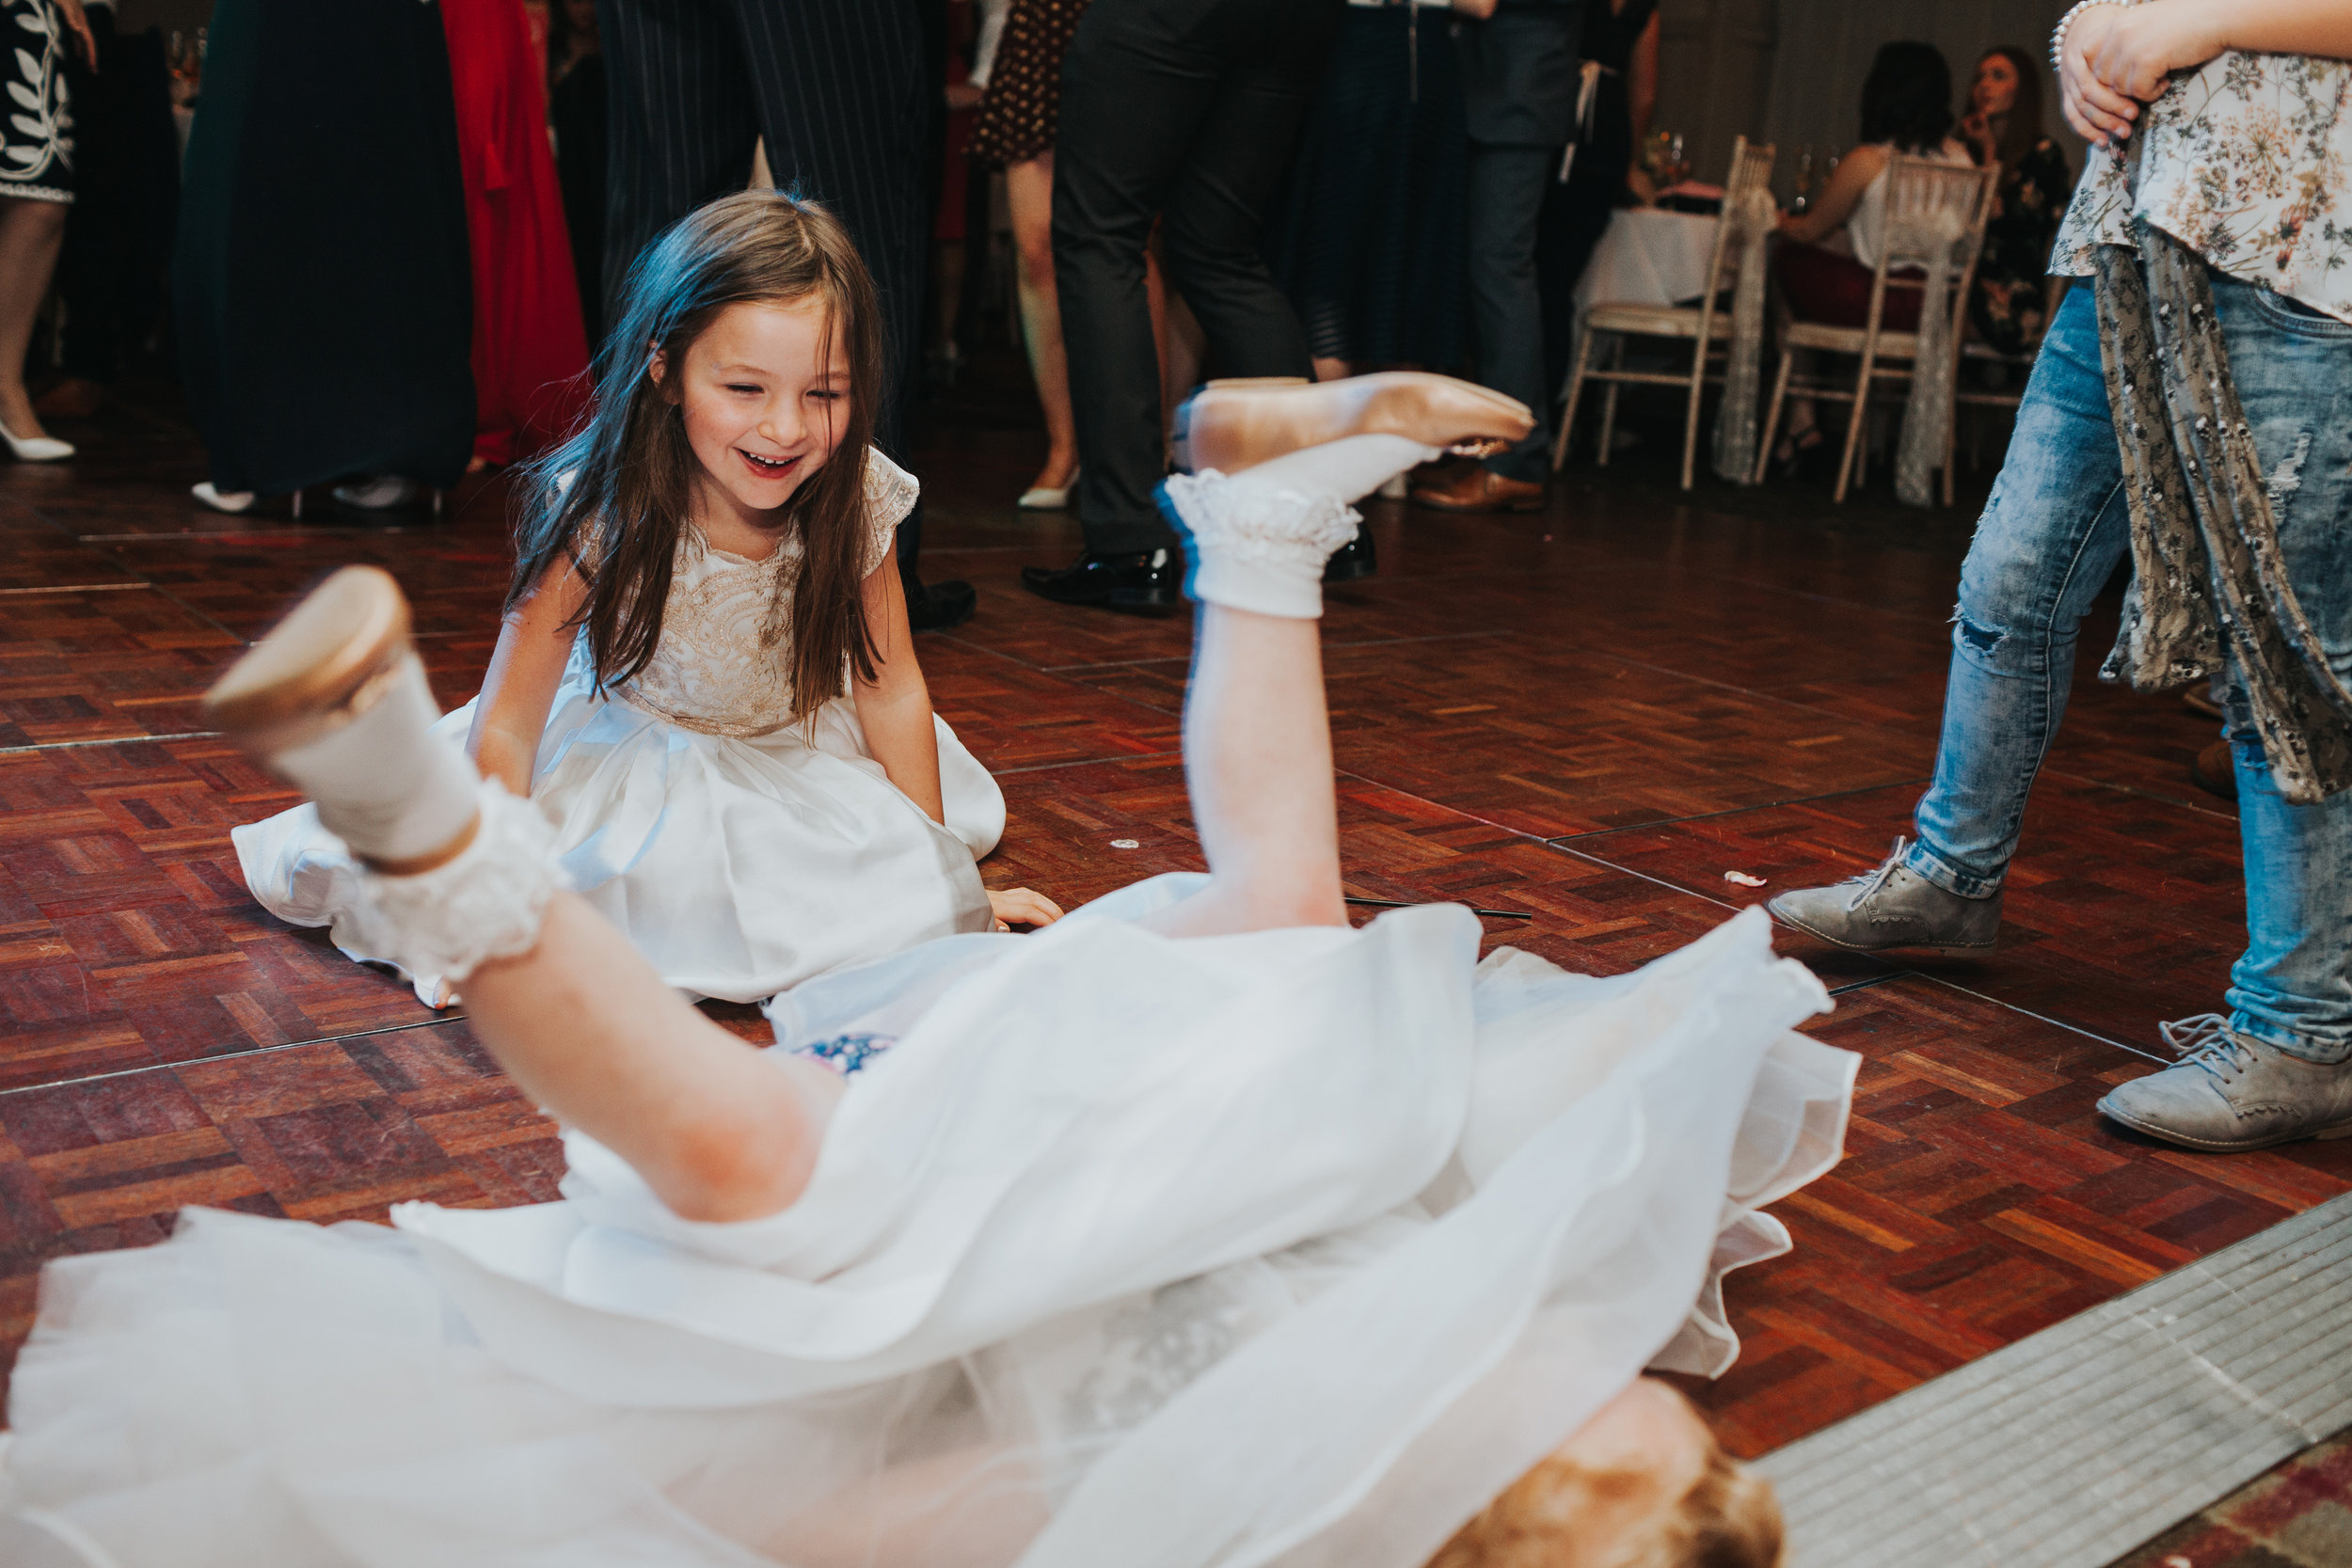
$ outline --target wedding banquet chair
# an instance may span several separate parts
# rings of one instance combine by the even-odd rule
[[[1840,503],[1862,475],[1864,433],[1871,392],[1882,380],[1912,383],[1905,417],[1904,458],[1899,458],[1899,490],[1913,491],[1903,471],[1906,457],[1919,475],[1915,488],[1924,490],[1924,467],[1940,459],[1944,505],[1953,504],[1952,413],[1967,302],[1992,205],[1998,171],[1899,154],[1888,165],[1884,234],[1875,266],[1866,325],[1859,328],[1792,319],[1781,323],[1779,362],[1762,437],[1756,449],[1756,481],[1764,476],[1787,394],[1793,388],[1820,401],[1852,404],[1833,499]],[[1917,288],[1922,295],[1917,332],[1890,332],[1882,325],[1888,288]],[[1803,350],[1851,356],[1859,361],[1850,386],[1832,372],[1792,377],[1794,356]],[[1916,282],[1889,274],[1915,267],[1927,275]],[[1906,493],[1904,499],[1925,505],[1925,495]]]
[[[1714,235],[1706,288],[1695,307],[1617,301],[1596,302],[1587,309],[1566,388],[1566,403],[1551,454],[1552,470],[1562,468],[1585,382],[1605,382],[1597,464],[1609,463],[1620,387],[1629,384],[1685,387],[1688,392],[1680,486],[1692,488],[1703,388],[1708,380],[1723,381],[1723,373],[1709,374],[1711,354],[1720,368],[1736,356],[1735,315],[1720,303],[1727,282],[1742,269],[1755,269],[1760,284],[1763,236],[1772,225],[1760,213],[1770,203],[1769,184],[1776,151],[1772,144],[1751,145],[1743,135],[1736,141]],[[1629,370],[1623,365],[1628,338],[1646,338],[1692,342],[1692,354],[1689,372]],[[1612,341],[1607,369],[1591,367],[1594,341],[1605,333]],[[1761,310],[1752,312],[1754,333],[1760,342]]]

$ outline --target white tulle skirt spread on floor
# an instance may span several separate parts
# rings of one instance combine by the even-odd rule
[[[584,642],[576,650],[542,739],[530,798],[557,825],[567,879],[674,985],[697,996],[752,1003],[817,975],[882,958],[941,935],[989,928],[987,898],[975,862],[993,849],[1006,823],[1002,791],[944,721],[935,720],[946,826],[932,821],[890,782],[871,754],[851,702],[839,697],[819,710],[813,723],[741,738],[688,728],[596,690]],[[231,832],[247,886],[265,909],[294,925],[328,927],[339,947],[359,961],[389,962],[355,946],[344,916],[355,901],[357,867],[308,803]],[[441,719],[436,730],[463,745],[476,706],[471,702]],[[439,977],[409,976],[432,1006]]]
[[[1718,1373],[1738,1352],[1718,1295],[1723,1271],[1787,1249],[1787,1232],[1756,1210],[1830,1167],[1839,1151],[1855,1059],[1789,1031],[1828,1002],[1804,968],[1775,958],[1756,911],[1633,975],[1588,979],[1506,949],[1478,962],[1476,920],[1455,906],[1400,911],[1365,927],[1168,941],[1128,923],[1198,883],[1167,877],[1131,888],[1034,937],[966,934],[801,987],[770,1006],[785,1047],[868,1033],[897,1041],[850,1080],[804,1198],[776,1217],[729,1226],[678,1220],[609,1150],[573,1133],[564,1202],[490,1212],[402,1205],[392,1231],[190,1210],[163,1245],[51,1263],[12,1392],[14,1529],[95,1545],[122,1568],[614,1568],[668,1565],[921,1568],[1410,1568],[1646,1365]]]

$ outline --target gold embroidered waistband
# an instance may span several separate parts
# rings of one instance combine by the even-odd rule
[[[774,734],[787,727],[792,722],[788,718],[764,724],[739,724],[699,716],[671,711],[650,701],[633,688],[614,694],[617,699],[652,717],[698,733],[731,738],[756,738]]]

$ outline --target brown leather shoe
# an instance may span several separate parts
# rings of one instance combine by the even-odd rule
[[[41,419],[82,419],[93,416],[103,407],[105,400],[105,388],[100,383],[82,377],[67,377],[47,389],[35,402],[35,412]]]
[[[2192,762],[2190,772],[2192,783],[2207,793],[2231,800],[2237,800],[2237,784],[2233,748],[2227,739],[2217,739],[2202,749]]]
[[[1180,407],[1173,426],[1178,467],[1191,472],[1210,468],[1232,474],[1297,450],[1354,436],[1372,434],[1399,435],[1431,447],[1497,451],[1521,438],[1534,426],[1532,413],[1513,398],[1451,377],[1419,372],[1387,372],[1316,384],[1269,378],[1211,381],[1195,391]]]
[[[1409,494],[1413,503],[1441,511],[1460,513],[1510,512],[1531,512],[1542,509],[1546,493],[1542,483],[1512,480],[1497,475],[1481,466],[1472,465],[1449,477],[1414,484]]]

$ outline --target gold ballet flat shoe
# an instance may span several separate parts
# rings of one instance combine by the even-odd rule
[[[1390,434],[1469,455],[1488,455],[1524,438],[1535,427],[1532,411],[1504,395],[1448,376],[1418,372],[1388,372],[1315,384],[1269,378],[1211,381],[1195,391],[1179,409],[1174,425],[1178,466],[1189,472],[1211,468],[1232,474],[1294,451],[1359,435]]]
[[[366,712],[399,675],[403,661],[410,653],[411,610],[391,575],[373,566],[346,566],[330,576],[222,675],[204,695],[201,706],[208,723],[264,763],[273,755],[306,745]]]

